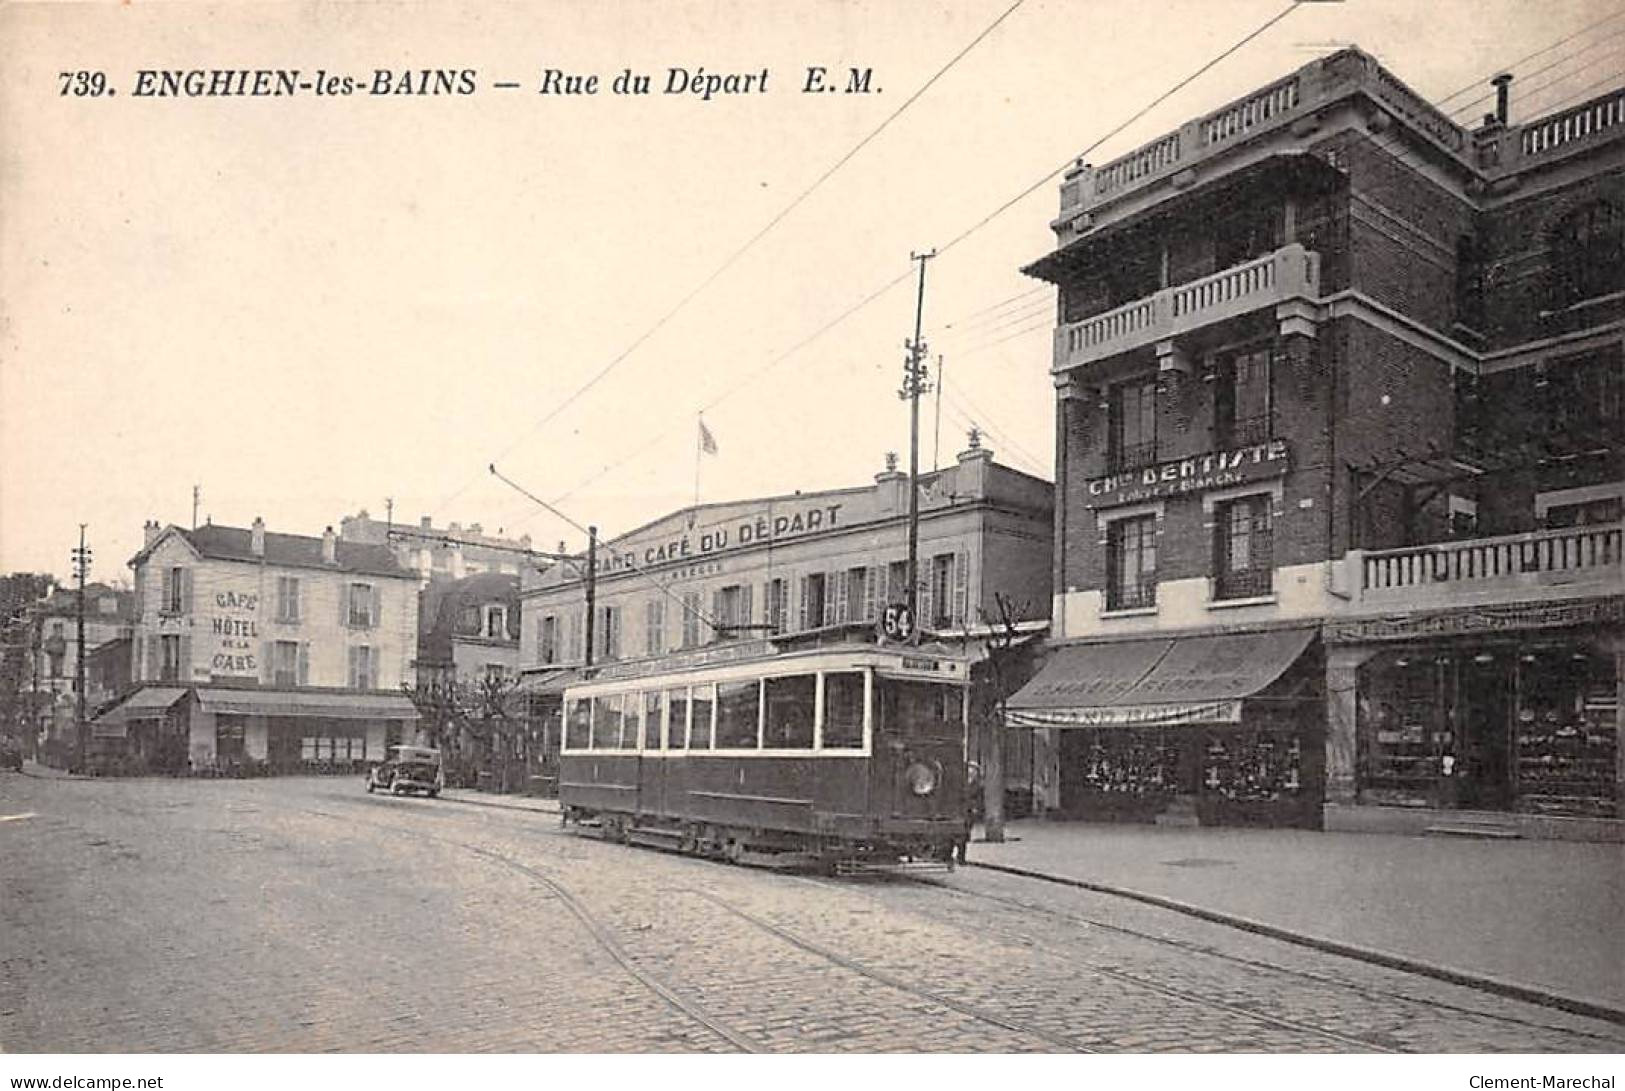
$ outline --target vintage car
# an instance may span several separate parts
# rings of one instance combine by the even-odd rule
[[[386,760],[372,768],[368,773],[366,786],[369,793],[379,790],[385,790],[397,795],[420,791],[432,798],[438,796],[445,783],[440,751],[432,748],[402,745],[389,747]]]

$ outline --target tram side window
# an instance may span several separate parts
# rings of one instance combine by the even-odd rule
[[[689,749],[712,749],[712,729],[714,694],[712,686],[692,686],[690,700],[691,720],[689,742]]]
[[[824,714],[822,744],[825,749],[861,749],[863,745],[864,691],[864,675],[860,672],[833,672],[824,675]]]
[[[588,700],[579,699],[570,702],[566,715],[566,747],[572,749],[587,749],[590,744],[590,725],[591,705]]]
[[[644,750],[661,750],[661,694],[657,691],[649,691],[642,695],[644,711]]]
[[[593,697],[592,746],[593,750],[609,750],[618,749],[622,717],[621,710],[621,695]]]
[[[764,747],[768,749],[796,749],[809,750],[813,747],[814,729],[815,679],[812,674],[766,679],[766,714]]]
[[[716,745],[717,749],[757,749],[760,705],[760,687],[756,679],[744,682],[720,683],[717,687],[717,714]]]
[[[624,695],[623,722],[619,747],[624,750],[637,750],[642,729],[642,702],[640,693],[635,692]]]
[[[687,742],[689,708],[688,691],[686,687],[668,690],[666,694],[669,721],[668,738],[668,748],[675,750],[685,749]]]

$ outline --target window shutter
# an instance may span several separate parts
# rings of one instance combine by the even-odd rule
[[[358,647],[352,646],[347,649],[347,685],[351,688],[356,688],[358,683]]]
[[[134,643],[134,661],[132,665],[132,676],[135,681],[143,681],[148,679],[148,665],[152,660],[152,647],[155,637],[147,636],[136,639]]]
[[[969,564],[967,551],[961,550],[954,556],[953,603],[953,617],[957,624],[968,625],[968,574]]]
[[[372,628],[381,628],[382,587],[375,583],[371,588],[371,613],[370,620]]]
[[[177,570],[166,567],[161,570],[161,598],[158,611],[160,616],[169,610],[176,597],[174,587],[174,577]]]
[[[345,582],[339,582],[339,624],[341,628],[348,627],[349,623],[349,602],[352,591],[351,585]]]
[[[862,605],[862,620],[867,621],[875,620],[876,615],[876,605],[880,581],[883,577],[884,567],[879,565],[870,565],[866,571],[864,585],[864,601]]]
[[[922,629],[932,627],[935,620],[934,585],[934,560],[926,560],[924,564],[917,565],[916,581],[917,587],[917,616],[914,620],[916,628]]]
[[[804,630],[809,629],[808,609],[810,577],[804,575],[800,579],[798,609],[798,630]]]
[[[191,653],[192,638],[189,634],[180,636],[179,647],[179,657],[180,661],[179,678],[182,682],[189,682],[192,676]]]
[[[300,686],[307,685],[309,680],[309,650],[310,646],[308,642],[301,642],[298,646],[297,681]]]
[[[182,600],[183,612],[189,616],[193,611],[193,569],[184,567],[181,571],[183,585]]]
[[[714,639],[717,634],[717,628],[728,621],[722,615],[722,591],[718,589],[712,592],[710,616]]]
[[[843,572],[836,577],[837,586],[835,590],[835,615],[834,619],[837,624],[844,623],[849,620],[849,613],[851,605],[849,601],[849,573]]]
[[[836,602],[835,585],[839,575],[834,572],[826,572],[824,576],[824,595],[822,624],[827,627],[836,623],[837,606]]]
[[[753,621],[753,586],[749,584],[742,584],[740,590],[740,617],[737,622],[744,625],[750,625]]]
[[[272,641],[262,641],[261,650],[262,654],[261,663],[261,681],[266,684],[274,684],[275,678],[274,645]]]

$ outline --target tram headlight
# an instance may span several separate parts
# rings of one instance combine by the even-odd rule
[[[933,765],[918,760],[909,765],[905,771],[905,778],[910,790],[914,795],[922,797],[932,794],[936,789],[940,780],[939,769]]]

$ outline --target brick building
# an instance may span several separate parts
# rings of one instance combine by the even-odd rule
[[[411,681],[418,634],[418,579],[383,546],[344,542],[329,528],[321,537],[273,533],[257,518],[250,529],[208,525],[191,530],[147,524],[145,547],[129,562],[135,573],[135,623],[132,656],[136,691],[96,720],[95,731],[128,734],[131,754],[154,768],[235,771],[349,770],[382,757],[386,745],[412,739],[418,714],[401,687]]]
[[[1621,558],[1622,328],[1625,324],[1625,91],[1616,90],[1544,118],[1509,124],[1505,80],[1497,113],[1473,131],[1458,126],[1357,49],[1315,61],[1098,169],[1082,163],[1063,180],[1055,249],[1026,270],[1060,288],[1053,363],[1058,468],[1052,660],[1015,702],[1015,718],[1054,744],[1057,786],[1048,803],[1079,814],[1404,829],[1471,819],[1555,836],[1620,836],[1619,692],[1625,673]]]

